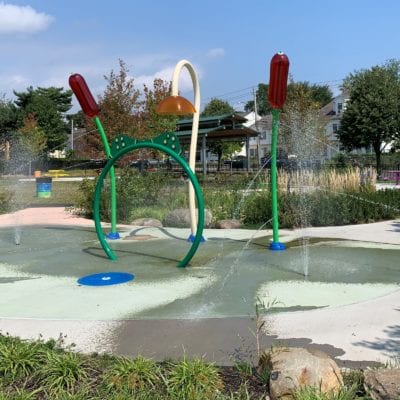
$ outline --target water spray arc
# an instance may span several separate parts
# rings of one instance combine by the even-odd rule
[[[80,104],[83,111],[88,117],[92,118],[100,135],[105,151],[106,155],[109,160],[112,157],[110,148],[104,129],[98,116],[99,112],[99,108],[88,87],[83,77],[79,74],[74,74],[69,77],[69,84]],[[116,223],[117,216],[116,205],[116,183],[114,165],[109,169],[110,179],[111,205],[111,232],[107,234],[107,239],[119,239],[121,235],[117,232]]]
[[[271,151],[271,188],[272,208],[273,240],[270,245],[270,250],[285,250],[285,245],[279,241],[279,227],[278,206],[277,183],[277,140],[279,124],[279,111],[283,106],[286,100],[287,83],[289,66],[289,59],[284,53],[280,52],[274,55],[271,60],[270,67],[269,96],[267,96],[272,107],[272,128]]]

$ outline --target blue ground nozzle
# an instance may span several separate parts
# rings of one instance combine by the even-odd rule
[[[281,251],[286,250],[286,247],[284,243],[278,242],[271,242],[269,248],[272,251]]]
[[[114,240],[120,239],[120,234],[117,232],[109,232],[109,233],[105,235],[107,239]]]
[[[189,242],[193,243],[195,239],[195,235],[191,233],[187,240]],[[203,243],[207,240],[203,237],[205,236],[202,236],[201,239],[200,243]]]

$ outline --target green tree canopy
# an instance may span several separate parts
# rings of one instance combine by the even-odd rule
[[[292,97],[297,98],[300,91],[303,95],[301,96],[310,98],[311,101],[317,103],[319,108],[320,108],[329,103],[333,99],[333,94],[328,85],[311,84],[308,82],[295,82],[291,79],[287,87],[287,102],[290,102]],[[272,111],[268,99],[269,84],[260,83],[256,92],[257,108],[258,115],[267,115]],[[254,111],[254,101],[252,100],[245,104],[245,111]]]
[[[17,108],[13,102],[5,99],[4,95],[0,100],[0,143],[10,140],[12,135],[17,129],[19,125],[19,112]]]
[[[71,108],[72,91],[54,87],[46,88],[40,88],[34,89],[30,86],[26,92],[14,92],[16,97],[15,104],[20,108],[20,126],[22,126],[23,122],[28,116],[33,115],[39,128],[43,131],[46,138],[46,150],[50,151],[54,149],[62,149],[66,141],[69,129],[63,115]]]
[[[208,143],[208,147],[211,152],[217,155],[218,159],[218,165],[217,170],[220,171],[221,167],[221,162],[224,157],[230,157],[236,152],[241,150],[243,143],[239,141],[233,142],[229,142],[219,140]],[[200,116],[213,116],[227,114],[234,114],[235,110],[233,108],[228,102],[215,98],[206,105]]]
[[[372,146],[376,156],[376,167],[379,175],[381,171],[381,155],[384,144],[400,138],[400,61],[392,60],[381,66],[375,66],[369,69],[359,71],[349,75],[344,82],[344,89],[349,91],[350,97],[342,118],[338,136],[343,145],[349,150],[363,147]]]
[[[208,103],[207,103],[202,113],[201,112],[201,116],[214,116],[226,114],[231,113],[233,114],[235,111],[233,107],[226,101],[215,98],[214,98]]]

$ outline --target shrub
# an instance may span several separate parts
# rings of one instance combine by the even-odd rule
[[[76,392],[80,384],[81,384],[88,378],[88,368],[83,358],[79,355],[75,353],[59,353],[49,350],[46,355],[46,362],[39,372],[39,375],[42,379],[42,383],[46,391],[52,396],[62,393],[67,391],[72,394]]]
[[[278,197],[280,227],[287,228],[310,226],[329,226],[364,223],[388,219],[394,219],[400,215],[400,191],[396,190],[374,191],[331,192],[319,190],[308,193],[280,193]],[[267,192],[250,194],[244,203],[243,220],[245,224],[254,225],[260,225],[271,219],[271,198]]]
[[[12,200],[14,193],[4,188],[0,188],[0,214],[3,214],[11,211],[12,207]]]
[[[135,359],[131,359],[124,357],[118,358],[104,375],[104,379],[107,389],[112,390],[116,389],[120,390],[124,390],[135,392],[138,390],[154,388],[156,384],[160,379],[159,368],[154,361],[140,356]]]
[[[160,203],[162,204],[164,198],[168,198],[169,194],[174,188],[168,175],[150,172],[141,174],[130,168],[122,169],[116,183],[117,199],[117,219],[121,222],[128,222],[132,216],[132,212],[137,208],[154,206],[161,199]],[[79,194],[75,200],[74,206],[86,217],[93,218],[93,208],[94,194],[97,180],[83,180],[79,189]],[[110,221],[111,216],[110,213],[110,185],[107,178],[104,182],[100,202],[100,216],[103,221]],[[136,213],[135,217],[139,217]]]
[[[190,400],[211,399],[215,399],[223,388],[223,383],[218,373],[218,369],[214,365],[207,363],[200,359],[187,360],[185,357],[179,363],[171,365],[171,371],[168,378],[168,387],[170,395],[174,398]]]
[[[3,377],[8,380],[14,381],[22,378],[26,378],[35,373],[42,363],[44,357],[44,353],[42,349],[39,345],[33,343],[25,342],[18,340],[6,339],[7,337],[2,338],[6,338],[0,342],[0,377]]]

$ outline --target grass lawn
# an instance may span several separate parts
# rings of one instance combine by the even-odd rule
[[[4,188],[13,192],[13,197],[12,201],[14,210],[28,206],[55,205],[71,206],[74,202],[73,200],[79,192],[79,187],[80,181],[76,182],[52,181],[52,190],[50,198],[38,198],[36,194],[36,181],[22,182],[15,178],[0,178],[0,189]]]

